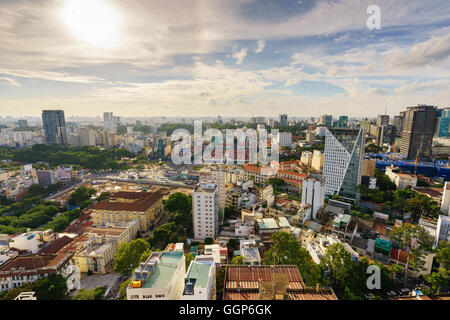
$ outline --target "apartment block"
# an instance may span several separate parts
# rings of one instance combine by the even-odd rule
[[[218,213],[219,209],[218,198],[218,186],[214,183],[205,183],[197,186],[192,195],[193,215],[193,226],[195,239],[214,238],[218,233]]]

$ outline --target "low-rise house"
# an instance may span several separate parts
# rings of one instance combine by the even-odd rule
[[[181,299],[185,285],[185,257],[183,252],[179,251],[167,252],[153,252],[146,261],[141,263],[135,270],[131,282],[127,288],[127,300],[177,300]]]
[[[392,182],[394,182],[398,189],[405,189],[408,187],[412,187],[410,188],[416,187],[417,183],[417,177],[410,175],[402,173],[400,169],[397,167],[390,166],[392,167],[386,167],[385,173],[389,178]]]
[[[260,266],[233,266],[229,265],[226,270],[223,300],[338,300],[332,289],[328,288],[307,288],[296,266],[286,265]]]
[[[261,258],[256,241],[254,240],[241,240],[240,243],[240,255],[244,257],[244,262],[251,265],[257,265],[261,264]]]
[[[202,255],[198,255],[191,263],[186,273],[185,280],[185,284],[181,300],[216,300],[216,269],[213,257]]]

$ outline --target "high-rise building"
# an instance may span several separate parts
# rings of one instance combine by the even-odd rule
[[[396,135],[401,137],[403,129],[403,123],[404,117],[404,113],[403,111],[400,115],[396,116],[394,116],[393,124],[396,129]],[[401,115],[402,113],[403,115]]]
[[[279,122],[280,126],[286,126],[288,125],[287,114],[280,114],[279,117]]]
[[[95,131],[91,129],[87,128],[81,128],[80,127],[78,135],[79,133],[80,146],[94,146],[96,145],[95,136]]]
[[[450,240],[450,217],[445,215],[440,215],[438,219],[436,230],[436,243],[437,245],[440,241],[444,241],[449,242]]]
[[[431,154],[432,139],[434,135],[437,116],[437,109],[435,106],[420,105],[412,107],[408,107],[404,117],[402,138],[400,146],[400,152],[408,158],[406,159],[415,159],[417,155],[420,160],[428,160]]]
[[[327,114],[320,116],[318,124],[320,125],[327,126],[327,127],[332,125],[332,115],[325,115]]]
[[[382,146],[386,143],[387,144],[392,145],[395,143],[396,133],[396,128],[392,125],[383,125],[377,127],[376,139],[376,143],[378,146]]]
[[[446,181],[443,190],[443,195],[441,203],[441,211],[447,215],[449,215],[450,201],[450,181]]]
[[[374,159],[364,159],[362,163],[362,166],[361,175],[364,176],[374,177],[375,173],[375,168],[376,160]]]
[[[315,131],[311,130],[308,130],[306,133],[306,142],[310,144],[314,144],[315,143],[315,139],[316,135]]]
[[[209,183],[211,182],[216,184],[217,186],[219,210],[220,213],[223,214],[225,209],[226,194],[225,185],[226,175],[225,171],[213,170],[211,171],[207,171],[200,174],[199,182],[202,183]]]
[[[67,140],[65,120],[64,111],[62,110],[43,110],[42,115],[43,124],[46,144],[67,144]]]
[[[438,137],[450,137],[450,108],[446,108],[442,110],[441,109],[441,114],[438,129],[438,134],[437,132]]]
[[[324,160],[324,156],[322,152],[318,150],[314,150],[313,152],[311,164],[311,168],[319,172],[322,172]]]
[[[219,208],[218,201],[218,189],[216,183],[205,183],[197,185],[192,195],[193,215],[193,220],[194,238],[197,239],[214,238],[218,233],[218,212]]]
[[[110,128],[112,127],[113,119],[113,113],[111,112],[104,112],[103,115],[104,127],[106,128]]]
[[[389,115],[379,115],[378,114],[377,119],[376,125],[379,127],[387,125],[389,125]]]
[[[311,174],[303,181],[302,188],[302,205],[309,205],[311,208],[311,212],[313,219],[316,219],[316,216],[319,209],[323,207],[325,194],[325,179],[323,176],[315,174]]]
[[[359,200],[359,194],[356,187],[361,184],[361,170],[364,153],[365,139],[365,130],[362,128],[358,129],[342,128],[329,128],[326,133],[324,156],[324,163],[323,174],[326,179],[326,189],[325,194],[329,196],[338,195],[345,199],[358,202]]]
[[[348,116],[340,116],[337,122],[337,126],[343,128],[349,127],[348,126]]]

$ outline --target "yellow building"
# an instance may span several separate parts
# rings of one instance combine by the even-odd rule
[[[375,173],[375,168],[376,160],[372,159],[364,159],[362,165],[362,171],[361,175],[363,176],[367,176],[374,177]]]
[[[107,273],[113,270],[113,260],[118,249],[122,242],[129,242],[134,239],[139,229],[139,220],[134,220],[127,223],[119,223],[97,227],[90,231],[86,236],[88,239],[81,244],[78,249],[73,258],[73,262],[80,268],[80,272],[87,272],[90,270],[94,273]]]
[[[107,201],[100,202],[92,207],[92,215],[95,225],[104,225],[108,223],[127,222],[136,219],[138,219],[140,223],[140,231],[143,232],[147,231],[151,225],[159,219],[162,212],[162,194],[158,192],[153,193],[145,192],[117,192]]]

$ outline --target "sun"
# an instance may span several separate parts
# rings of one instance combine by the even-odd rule
[[[66,4],[60,12],[60,17],[71,32],[75,36],[81,41],[90,45],[103,48],[112,48],[118,44],[120,36],[120,14],[105,0],[66,0]]]

